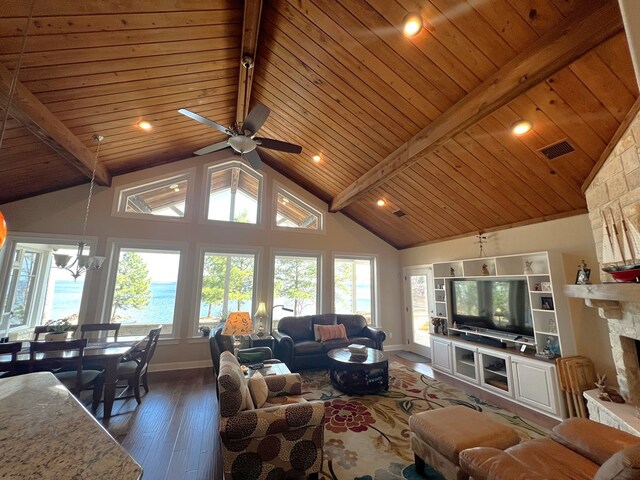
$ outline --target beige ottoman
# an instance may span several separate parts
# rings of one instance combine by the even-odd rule
[[[409,418],[410,436],[410,444],[415,456],[416,470],[424,476],[425,461],[448,480],[468,480],[468,475],[460,469],[458,458],[460,452],[465,449],[478,446],[498,448],[502,450],[519,443],[519,437],[515,430],[483,414],[464,406],[454,406],[441,409],[427,411],[413,415]]]

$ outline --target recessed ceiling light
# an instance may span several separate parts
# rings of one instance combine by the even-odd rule
[[[382,199],[380,199],[376,202],[379,207],[385,206],[384,205],[387,203]]]
[[[151,123],[147,121],[143,120],[141,122],[140,120],[137,124],[138,127],[144,130],[150,130],[152,127]]]
[[[410,12],[403,18],[403,32],[407,37],[412,37],[418,34],[422,29],[423,25],[423,21],[422,16],[418,13],[414,12]]]
[[[511,128],[512,128],[512,132],[516,135],[522,135],[528,132],[533,128],[533,124],[532,122],[527,120],[521,119],[514,123]]]
[[[321,160],[321,156],[317,154],[312,157],[312,158],[314,162],[320,162]]]
[[[176,192],[179,192],[180,190],[179,185],[177,184],[173,184],[168,187]]]

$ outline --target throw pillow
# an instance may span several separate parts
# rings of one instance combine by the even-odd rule
[[[618,452],[612,456],[600,467],[593,480],[631,480],[640,478],[640,443],[626,448]]]
[[[240,364],[251,364],[263,362],[265,358],[264,352],[245,352],[239,351],[237,358]]]
[[[320,334],[320,340],[323,342],[334,339],[347,339],[346,331],[344,325],[340,324],[335,325],[318,325],[318,330]]]
[[[268,387],[266,382],[264,378],[259,371],[255,371],[249,379],[249,391],[251,392],[251,396],[255,405],[255,408],[261,408],[265,403],[268,397]]]
[[[314,324],[314,339],[315,341],[319,341],[321,340],[320,337],[319,328],[321,325]]]
[[[243,410],[252,410],[255,408],[253,400],[250,392],[249,383],[245,376],[243,374],[243,382],[244,382],[242,394],[243,394],[244,402]]]

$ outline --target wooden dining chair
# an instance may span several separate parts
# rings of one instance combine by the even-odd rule
[[[146,344],[143,349],[136,352],[131,358],[131,360],[121,362],[118,367],[118,381],[127,381],[126,389],[121,393],[125,393],[129,388],[133,387],[135,399],[139,405],[141,403],[140,388],[141,383],[146,393],[150,392],[149,391],[147,373],[149,364],[154,354],[161,332],[162,326],[150,330]],[[133,395],[119,395],[117,399],[131,398]]]
[[[109,332],[113,332],[113,336],[114,342],[118,342],[118,336],[121,325],[121,323],[92,323],[90,324],[84,324],[80,325],[81,339],[86,337],[88,333],[89,335],[93,332],[107,332],[108,337]]]
[[[93,388],[93,407],[96,408],[102,396],[103,385],[104,381],[101,370],[89,370],[83,368],[84,349],[87,344],[87,339],[74,340],[57,342],[30,342],[30,359],[29,372],[44,371],[51,371],[59,381],[75,395],[79,397],[81,390]]]
[[[39,341],[39,338],[41,334],[49,333],[47,331],[48,326],[44,325],[34,326],[34,336],[33,341],[35,342]],[[75,333],[76,332],[78,327],[77,325],[73,325],[68,331]]]
[[[10,342],[8,343],[0,343],[0,355],[10,354],[11,356],[8,361],[0,360],[0,379],[4,376],[10,376],[16,372],[16,366],[17,356],[22,347],[22,342]]]

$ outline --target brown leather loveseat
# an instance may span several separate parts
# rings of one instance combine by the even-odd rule
[[[367,325],[366,320],[362,315],[327,313],[323,314],[293,317],[293,316],[284,317],[279,321],[277,329],[272,332],[275,342],[276,357],[285,362],[291,371],[326,367],[328,363],[327,351],[337,348],[343,348],[353,343],[361,344],[371,348],[382,350],[382,345],[386,337],[383,331],[372,328]],[[337,325],[338,323],[344,325],[348,339],[334,339],[323,342],[315,340],[314,325]]]
[[[551,437],[525,441],[503,451],[495,448],[479,447],[463,450],[460,454],[460,467],[475,480],[579,480],[584,479],[607,480],[623,480],[640,479],[640,438],[605,425],[582,418],[571,418],[553,428]]]

